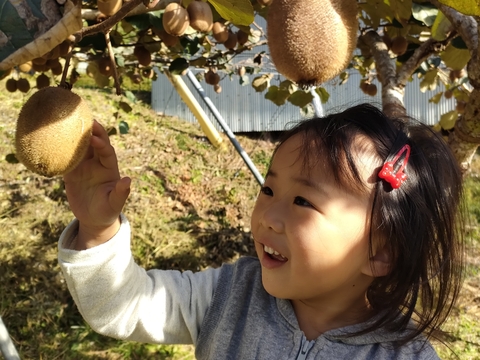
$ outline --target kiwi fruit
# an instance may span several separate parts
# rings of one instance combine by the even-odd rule
[[[109,77],[113,74],[113,70],[112,63],[109,57],[103,57],[99,60],[98,61],[98,69],[101,74],[107,77]]]
[[[28,80],[24,78],[21,78],[17,80],[17,89],[22,92],[25,93],[27,93],[30,89],[30,85]]]
[[[227,27],[222,23],[218,22],[215,22],[212,27],[212,34],[215,39],[218,43],[225,43],[228,39],[229,35],[229,31]]]
[[[36,85],[38,89],[41,89],[49,86],[50,84],[50,78],[46,75],[43,73],[36,78]]]
[[[403,55],[406,51],[408,47],[408,42],[406,38],[402,36],[398,36],[394,38],[393,38],[391,42],[390,50],[396,55],[398,56]]]
[[[213,16],[212,11],[208,3],[196,0],[192,2],[188,5],[187,10],[189,16],[190,26],[194,29],[201,32],[206,32],[210,30],[212,26],[213,22]]]
[[[274,0],[268,8],[267,19],[267,31],[270,56],[277,70],[288,79],[300,85],[302,88],[320,84],[331,79],[336,76],[347,67],[352,57],[357,41],[358,22],[357,15],[358,9],[356,0]]]
[[[449,74],[449,77],[452,82],[454,82],[458,79],[462,78],[462,77],[466,76],[466,73],[464,69],[460,69],[462,70],[451,70]]]
[[[107,16],[111,16],[115,14],[122,6],[122,0],[97,0],[97,6],[99,11],[103,14]]]
[[[180,41],[178,37],[176,36],[171,35],[168,33],[163,29],[161,29],[153,28],[152,30],[154,34],[158,36],[167,47],[172,47],[177,45]]]
[[[368,94],[368,91],[367,90],[370,83],[367,81],[369,80],[365,81],[367,80],[362,80],[360,83],[360,89],[361,89],[363,93]]]
[[[238,44],[243,45],[248,42],[248,34],[241,30],[237,31],[237,36]]]
[[[453,91],[451,90],[446,90],[444,93],[444,97],[447,99],[451,99],[453,96]]]
[[[71,52],[72,48],[72,42],[69,40],[67,39],[58,45],[59,48],[60,56],[63,57],[67,55]]]
[[[184,34],[188,27],[190,23],[189,16],[187,10],[180,5],[176,3],[171,3],[166,6],[162,19],[162,23],[165,31],[171,35],[180,36]]]
[[[30,61],[28,62],[27,62],[18,66],[18,69],[22,72],[27,73],[31,71],[32,69],[32,62]]]
[[[38,58],[36,58],[32,60],[32,64],[35,65],[42,65],[46,64],[47,60],[46,58],[40,57]]]
[[[136,45],[134,49],[134,55],[137,59],[139,63],[140,64],[144,66],[149,66],[151,62],[151,54],[149,50],[147,49],[142,45]]]
[[[71,91],[62,87],[46,87],[33,94],[22,107],[17,121],[15,138],[16,156],[29,170],[46,177],[65,174],[74,169],[84,157],[89,146],[93,122],[93,117],[85,101]]]
[[[6,85],[7,92],[8,91],[14,93],[18,88],[17,80],[12,78],[11,78],[7,80],[5,85]]]
[[[222,92],[222,88],[220,84],[215,84],[214,86],[214,90],[216,93],[220,93]]]
[[[457,113],[463,114],[465,111],[467,104],[466,102],[462,101],[458,101],[457,100],[456,109],[459,112]]]
[[[37,72],[42,72],[47,71],[47,68],[46,63],[42,64],[37,64],[32,62],[32,69]]]
[[[229,31],[228,38],[223,44],[227,49],[231,50],[235,48],[237,44],[238,41],[237,34],[231,31]]]
[[[371,96],[375,96],[376,95],[378,90],[376,85],[371,83],[367,85],[366,89],[366,93]]]
[[[220,82],[220,78],[219,74],[215,71],[211,69],[209,69],[205,74],[205,81],[207,84],[215,86],[216,85]]]

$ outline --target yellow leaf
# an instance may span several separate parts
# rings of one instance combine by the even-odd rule
[[[466,15],[480,16],[480,0],[439,0],[439,2],[444,4],[455,9],[456,10]]]
[[[422,80],[420,83],[420,88],[421,92],[424,92],[428,90],[433,90],[435,89],[437,85],[438,75],[438,69],[435,68],[426,72],[424,76],[423,75]]]
[[[450,130],[454,127],[459,115],[458,111],[454,110],[453,110],[442,115],[439,123],[442,128],[446,130]]]
[[[455,47],[450,43],[445,50],[440,56],[443,61],[445,65],[455,70],[460,70],[464,68],[467,64],[471,57],[469,49],[459,49]]]
[[[412,13],[412,0],[385,0],[385,3],[389,3],[391,8],[395,14],[396,18],[399,20],[408,20],[410,17]]]
[[[446,39],[447,35],[447,31],[449,31],[451,23],[450,22],[445,16],[442,12],[438,12],[437,16],[432,27],[432,36],[435,40],[440,41]]]
[[[438,93],[431,98],[430,97],[429,102],[431,102],[437,104],[438,104],[442,97],[443,93],[441,92]]]

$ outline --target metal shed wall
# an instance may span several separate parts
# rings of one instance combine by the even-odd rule
[[[280,131],[284,130],[289,122],[302,120],[302,115],[299,108],[288,103],[279,107],[272,102],[264,98],[265,92],[257,93],[251,85],[241,86],[235,76],[232,81],[226,76],[221,82],[222,90],[221,94],[215,93],[212,86],[202,83],[206,93],[215,105],[233,132],[247,132]],[[435,91],[419,92],[419,79],[415,78],[412,82],[407,84],[404,101],[409,115],[429,125],[433,125],[439,121],[441,114],[455,109],[455,99],[443,99],[437,104],[429,103],[429,99],[444,89],[442,84]],[[367,102],[381,108],[380,84],[376,83],[379,91],[375,97],[367,96],[359,89],[360,75],[352,72],[348,81],[342,85],[337,85],[332,81],[323,85],[330,94],[330,100],[322,106],[325,113],[333,112],[358,103]],[[159,74],[158,79],[152,83],[152,107],[155,112],[171,116],[175,116],[190,122],[196,122],[195,118],[173,87],[165,75]],[[221,131],[210,111],[190,82],[187,77],[182,77],[197,100],[211,119],[216,128]],[[273,78],[271,83],[276,84],[280,82],[280,76]],[[258,75],[250,76],[251,80]]]

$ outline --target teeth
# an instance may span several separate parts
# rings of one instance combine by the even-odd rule
[[[283,257],[284,256],[280,254],[280,253],[276,251],[272,248],[265,245],[264,246],[264,251],[270,254],[271,254]]]

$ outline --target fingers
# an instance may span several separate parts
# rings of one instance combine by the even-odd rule
[[[131,179],[128,177],[124,177],[115,183],[115,188],[111,192],[109,196],[110,206],[116,211],[121,212],[129,195],[130,191]]]
[[[94,157],[98,159],[103,166],[108,169],[115,169],[117,166],[117,160],[115,150],[111,144],[108,134],[104,128],[95,120],[92,129],[91,147],[94,149]]]

